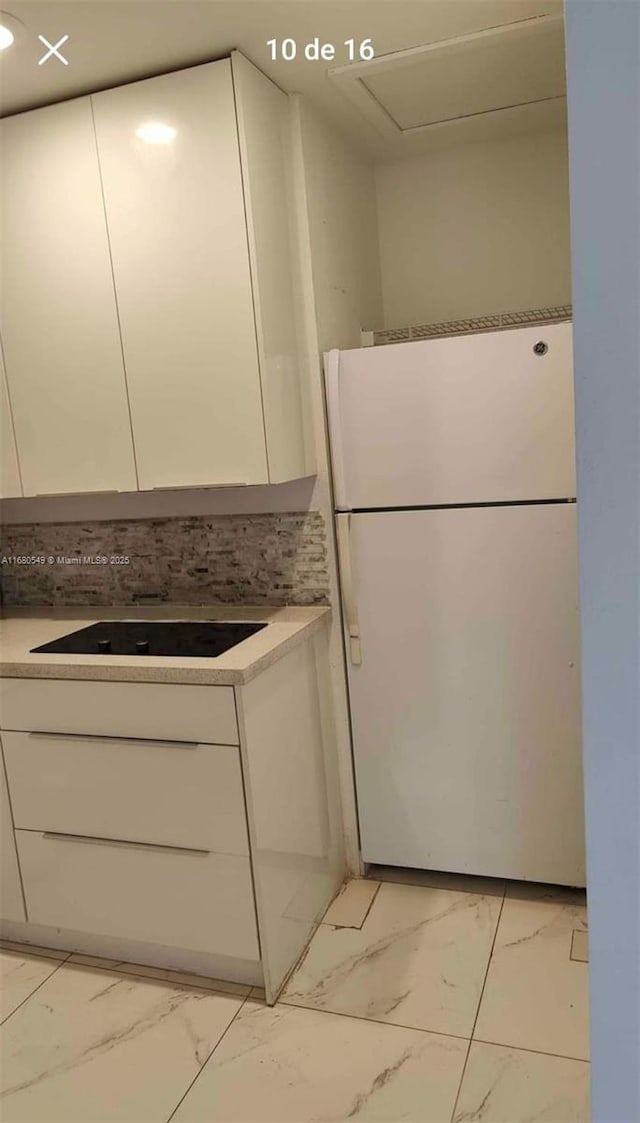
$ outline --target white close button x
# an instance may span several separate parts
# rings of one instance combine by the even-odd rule
[[[58,48],[70,38],[68,34],[62,37],[55,45],[50,44],[48,40],[44,36],[40,35],[38,37],[43,44],[50,49],[40,59],[38,65],[41,65],[51,57],[55,57],[65,65],[69,65],[68,60],[59,52]]]

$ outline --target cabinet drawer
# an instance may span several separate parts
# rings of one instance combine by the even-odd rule
[[[248,845],[239,753],[237,746],[209,745],[176,742],[94,738],[45,733],[3,732],[3,743],[15,824],[19,828],[142,842],[244,855],[248,855]]]
[[[5,678],[0,681],[0,725],[7,730],[42,731],[81,734],[231,744],[239,744],[233,689],[229,686],[174,685],[160,684]]]
[[[0,917],[5,920],[24,922],[26,918],[15,844],[13,825],[7,787],[1,759],[0,760]]]
[[[213,854],[120,843],[18,830],[16,834],[29,922],[39,924],[210,953],[257,960],[259,956],[249,859],[241,856]]]

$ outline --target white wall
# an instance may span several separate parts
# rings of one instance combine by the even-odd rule
[[[564,130],[448,149],[397,163],[381,165],[377,173],[377,185],[385,328],[571,302],[567,141]]]
[[[640,1119],[640,419],[640,267],[640,5],[623,0],[568,0],[566,7],[573,260],[579,535],[583,649],[583,695],[592,1042],[592,1107],[594,1123],[634,1123]]]
[[[330,473],[324,415],[324,399],[321,356],[328,349],[360,346],[360,328],[380,322],[382,311],[378,250],[374,168],[322,119],[301,96],[292,97],[292,128],[300,268],[300,291],[305,329],[302,345],[310,375],[307,391],[307,414],[311,422],[310,439],[315,449],[317,480],[312,506],[324,514],[328,529],[330,592],[334,612],[329,645],[331,680],[334,702],[347,863],[351,873],[360,873],[360,861],[343,648],[330,485]]]
[[[307,206],[313,266],[313,280],[318,339],[321,350],[360,346],[360,327],[374,327],[382,314],[374,168],[345,140],[330,127],[307,102],[301,99],[299,105],[307,190]]]

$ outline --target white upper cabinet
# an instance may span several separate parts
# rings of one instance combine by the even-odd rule
[[[231,61],[224,60],[106,91],[92,97],[141,489],[238,484],[260,484],[304,474],[292,299],[282,145],[278,131],[287,98],[243,59],[237,94],[245,130],[240,145]],[[264,153],[263,127],[277,146],[273,158]]]
[[[5,119],[1,127],[3,173],[0,206],[2,225],[2,265],[1,330],[15,435],[25,495],[136,489],[136,478],[132,438],[112,276],[90,102],[85,98]]]
[[[237,110],[249,243],[270,482],[278,482],[305,474],[301,405],[300,370],[296,345],[296,316],[294,300],[292,267],[294,244],[290,225],[293,221],[293,204],[290,177],[290,136],[288,97],[237,51],[232,56],[232,69]]]
[[[288,98],[236,51],[232,58],[157,77],[6,119],[2,124],[2,240],[3,286],[1,321],[10,408],[3,410],[4,494],[20,495],[273,483],[306,475],[292,275],[293,258],[292,203],[289,179]]]
[[[10,407],[2,358],[0,352],[0,497],[5,498],[22,496],[22,490]]]

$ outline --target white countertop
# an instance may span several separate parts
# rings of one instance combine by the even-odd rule
[[[43,607],[8,609],[0,623],[0,677],[109,680],[149,682],[239,685],[248,681],[329,622],[331,611],[329,607],[262,607],[215,605],[198,607],[173,605],[124,606],[48,609]],[[52,654],[32,654],[31,649],[95,622],[115,619],[244,621],[267,622],[268,626],[221,655],[213,658],[178,658],[174,657]]]

